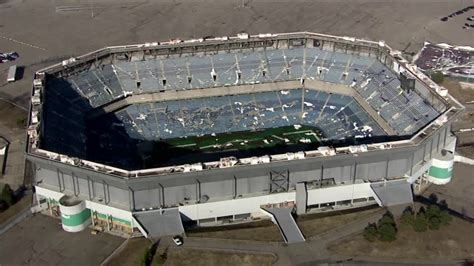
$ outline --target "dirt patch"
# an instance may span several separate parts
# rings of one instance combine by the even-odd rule
[[[30,208],[32,200],[32,195],[26,195],[23,197],[17,202],[11,206],[6,210],[4,212],[0,213],[0,225],[7,221],[19,213],[28,208]]]
[[[474,101],[474,89],[466,88],[462,88],[458,80],[450,78],[445,78],[442,84],[441,85],[448,89],[449,93],[459,101],[463,103]]]
[[[283,241],[282,237],[276,225],[269,220],[260,221],[249,223],[234,225],[230,225],[223,227],[205,227],[199,228],[189,231],[187,231],[187,235],[193,237],[203,237],[207,238],[228,239],[243,240],[266,241],[275,242],[279,241]]]
[[[465,146],[463,147],[457,147],[456,150],[458,153],[469,158],[474,158],[474,146]]]
[[[144,238],[140,237],[141,238],[134,238],[129,240],[124,249],[123,249],[115,255],[108,261],[106,265],[122,265],[126,266],[131,265],[141,265],[142,259],[146,251],[151,245],[150,241]]]
[[[178,265],[183,266],[188,265],[192,266],[231,265],[244,265],[248,266],[255,265],[271,265],[274,258],[270,255],[246,253],[242,252],[215,251],[196,249],[183,249],[172,249],[168,252],[168,256],[166,261],[166,265]]]
[[[350,210],[342,212],[335,212],[330,214],[329,217],[327,213],[325,217],[320,214],[312,214],[298,217],[297,222],[298,225],[305,237],[312,237],[351,222],[357,220],[370,216],[381,209],[377,207],[373,207],[366,209]]]
[[[0,109],[1,123],[7,126],[17,129],[21,129],[26,127],[27,112],[18,108],[11,104],[3,101],[0,101]]]
[[[331,252],[341,255],[354,256],[370,256],[381,257],[422,259],[426,258],[435,259],[452,259],[457,260],[470,259],[474,259],[474,245],[471,243],[474,238],[474,225],[458,218],[454,218],[450,225],[441,227],[439,230],[420,233],[415,232],[410,226],[399,225],[397,238],[394,242],[388,243],[377,241],[372,243],[367,241],[363,238],[362,233],[355,236],[336,243],[332,243],[328,248]]]

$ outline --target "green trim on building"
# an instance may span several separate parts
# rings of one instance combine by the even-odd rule
[[[108,215],[104,214],[98,212],[94,212],[97,216],[97,218],[105,220],[107,220],[107,216]]]
[[[431,166],[431,167],[429,170],[429,176],[436,178],[442,179],[446,179],[451,178],[452,174],[452,169],[436,167],[437,166]]]
[[[126,225],[131,226],[131,222],[127,220],[119,219],[121,218],[112,217],[112,221],[115,222],[121,223]]]
[[[131,226],[131,221],[126,220],[122,219],[109,215],[100,213],[96,211],[94,213],[96,214],[98,219],[107,220],[109,216],[110,217],[112,218],[112,222],[117,223],[126,224],[124,225]]]
[[[48,203],[51,204],[57,205],[59,202],[56,200],[51,198],[47,198]]]
[[[86,208],[81,212],[77,214],[69,215],[61,213],[61,220],[63,225],[69,226],[74,227],[72,226],[77,226],[82,224],[90,218],[90,210]]]

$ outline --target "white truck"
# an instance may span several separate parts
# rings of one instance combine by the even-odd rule
[[[16,65],[12,65],[12,67],[11,65],[8,71],[7,82],[14,82],[16,79],[17,66]]]

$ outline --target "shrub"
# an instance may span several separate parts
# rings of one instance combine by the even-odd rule
[[[427,208],[425,213],[426,217],[428,220],[434,217],[439,217],[440,215],[440,208],[438,206],[434,205],[429,205]]]
[[[435,193],[431,193],[429,196],[428,200],[429,200],[431,204],[436,204],[438,201],[438,197]]]
[[[426,209],[422,206],[421,206],[418,211],[418,214],[416,215],[421,215],[419,214],[425,215],[426,211]]]
[[[397,231],[395,226],[391,224],[387,223],[380,225],[378,229],[379,237],[379,238],[381,241],[390,242],[396,240],[396,237]]]
[[[418,213],[417,217],[414,220],[414,222],[413,227],[416,232],[425,232],[428,228],[428,223],[426,219],[426,217],[424,213]]]
[[[13,191],[10,187],[9,184],[5,184],[2,190],[2,192],[0,196],[0,200],[4,201],[8,206],[10,206],[14,204],[14,200]]]
[[[449,213],[449,212],[445,210],[440,212],[440,217],[439,215],[440,223],[443,225],[447,225],[451,222],[452,218],[452,217]]]
[[[439,218],[439,217],[434,216],[434,217],[429,218],[428,223],[428,225],[429,229],[434,230],[438,230],[440,228],[441,222]]]
[[[386,224],[390,225],[395,226],[395,221],[393,215],[389,212],[387,212],[379,219],[378,224],[379,228],[382,225]]]
[[[439,84],[443,83],[444,80],[444,76],[442,72],[441,71],[437,71],[431,74],[431,78],[435,83]]]
[[[1,200],[0,201],[0,213],[8,209],[9,207],[7,203],[5,201]]]
[[[22,117],[24,118],[17,118],[16,122],[18,127],[25,127],[27,122],[26,118]]]
[[[364,231],[363,235],[366,240],[370,242],[372,242],[376,240],[378,235],[378,231],[377,227],[375,223],[370,223],[364,228]]]
[[[411,207],[407,207],[403,212],[401,216],[401,223],[405,225],[409,225],[413,226],[415,217],[414,216],[414,212],[412,208]]]

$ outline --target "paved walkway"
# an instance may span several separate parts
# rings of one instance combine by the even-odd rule
[[[25,220],[29,217],[33,216],[33,214],[30,209],[30,207],[26,208],[28,209],[25,209],[8,220],[5,223],[1,224],[0,225],[0,235],[4,234],[6,232],[10,229],[14,227],[16,225]]]
[[[25,130],[20,128],[12,128],[11,126],[0,121],[0,135],[6,139],[9,143],[8,151],[6,155],[6,159],[5,172],[3,176],[0,175],[0,183],[7,183],[11,185],[12,189],[16,189],[20,186],[24,184],[24,173],[25,165],[24,150],[25,134]]]
[[[286,243],[290,244],[295,243],[304,242],[305,239],[294,219],[291,213],[292,209],[288,208],[264,208],[264,210],[271,214],[274,218]]]

